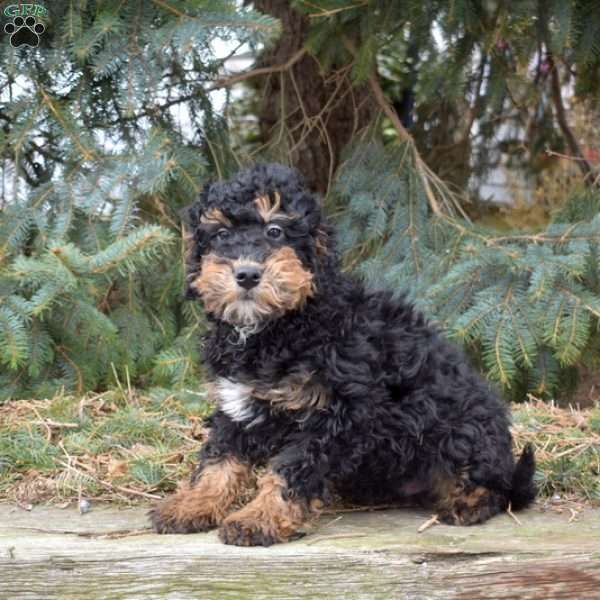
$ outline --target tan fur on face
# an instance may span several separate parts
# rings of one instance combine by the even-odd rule
[[[269,194],[264,194],[254,199],[254,204],[257,211],[265,223],[277,219],[289,219],[293,217],[280,210],[281,206],[281,199],[278,192],[274,192],[272,198]]]
[[[201,269],[199,274],[193,281],[191,285],[198,293],[202,299],[207,311],[222,316],[226,308],[240,298],[240,289],[233,276],[232,262],[226,259],[222,259],[212,254],[208,254],[203,257],[201,263]]]
[[[200,273],[191,284],[201,297],[207,310],[228,322],[238,326],[253,326],[265,319],[280,316],[287,311],[301,308],[309,297],[313,296],[313,274],[306,270],[292,248],[282,247],[273,253],[262,265],[243,258],[234,261],[217,257],[211,254],[205,256],[202,260]],[[246,291],[237,285],[234,276],[235,268],[243,265],[253,265],[262,268],[263,272],[259,285],[251,290],[247,298]]]
[[[300,260],[292,248],[288,247],[282,247],[271,255],[265,263],[265,268],[260,285],[256,288],[255,299],[261,310],[271,313],[281,314],[286,311],[300,308],[305,304],[306,300],[314,294],[313,274],[304,268]]]
[[[219,225],[230,226],[232,225],[231,221],[227,218],[221,210],[217,208],[211,208],[201,215],[200,220],[201,224],[212,225]]]
[[[219,531],[220,538],[227,543],[241,545],[255,545],[263,543],[266,539],[269,543],[287,541],[309,520],[310,512],[308,508],[299,502],[284,498],[283,494],[286,487],[284,480],[277,474],[270,472],[261,477],[258,482],[258,493],[255,499],[243,508],[229,515],[223,522]]]
[[[217,525],[221,522],[247,482],[250,475],[249,467],[241,463],[237,459],[230,457],[204,467],[196,481],[182,485],[178,491],[154,509],[153,519],[159,531],[201,531]]]
[[[281,204],[279,192],[275,192],[272,198],[269,194],[264,194],[255,198],[254,203],[256,209],[262,219],[266,222],[270,221],[279,209]]]

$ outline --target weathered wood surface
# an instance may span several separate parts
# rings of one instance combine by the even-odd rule
[[[29,512],[0,503],[0,599],[81,600],[200,599],[204,600],[255,599],[275,600],[332,598],[339,599],[503,599],[507,600],[600,599],[600,510],[587,510],[569,524],[569,514],[542,513],[538,508],[520,514],[521,526],[504,514],[481,526],[460,528],[438,525],[419,534],[416,529],[430,516],[423,512],[404,510],[324,515],[316,529],[300,541],[268,548],[240,548],[221,545],[214,532],[187,536],[159,536],[149,532],[123,536],[115,533],[147,527],[144,509],[96,508],[82,516],[73,509],[37,508]]]

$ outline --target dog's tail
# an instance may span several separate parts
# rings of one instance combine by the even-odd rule
[[[533,448],[531,444],[527,444],[524,449],[515,467],[512,478],[512,485],[509,498],[512,509],[517,510],[525,508],[534,500],[537,493],[536,485],[533,480],[535,473],[535,458]]]

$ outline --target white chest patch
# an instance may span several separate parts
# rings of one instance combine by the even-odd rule
[[[235,382],[226,378],[218,378],[216,382],[216,392],[220,409],[230,417],[234,421],[240,422],[249,419],[253,416],[253,412],[251,404],[251,396],[253,389],[252,387],[242,383]]]

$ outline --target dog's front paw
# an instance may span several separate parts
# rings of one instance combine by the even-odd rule
[[[270,546],[277,542],[286,541],[279,538],[274,530],[265,523],[257,520],[243,517],[239,518],[234,514],[224,520],[219,529],[219,537],[223,543],[230,545],[245,546]]]
[[[217,524],[214,513],[200,506],[187,506],[179,494],[175,494],[150,510],[149,515],[152,525],[156,532],[162,534],[178,534],[202,532],[207,531],[217,526]]]
[[[298,532],[307,522],[308,511],[303,503],[285,498],[283,492],[285,484],[281,477],[273,473],[267,473],[261,477],[258,483],[259,490],[255,499],[241,509],[231,514],[224,519],[219,529],[219,537],[225,544],[241,546],[269,546],[275,543],[291,541],[305,535]]]

